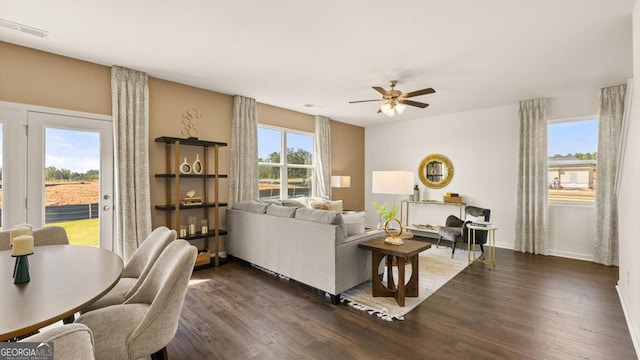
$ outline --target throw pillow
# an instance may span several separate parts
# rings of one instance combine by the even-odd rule
[[[292,218],[294,217],[297,207],[292,207],[276,205],[270,205],[267,209],[266,214],[269,215],[281,217]]]
[[[330,210],[327,203],[311,203],[309,204],[310,208],[318,210]]]
[[[265,203],[253,200],[249,201],[245,201],[239,202],[233,204],[232,209],[262,214],[266,212],[267,208],[270,204]]]
[[[338,212],[342,212],[343,210],[343,202],[342,200],[338,200],[334,201],[328,200],[330,201],[327,201],[328,210],[336,211]]]
[[[286,200],[282,200],[282,204],[283,206],[296,207],[308,207],[308,198],[306,197],[300,197],[296,198],[291,198]]]
[[[347,232],[347,236],[362,234],[365,232],[365,222],[366,212],[355,212],[357,213],[342,214],[343,220],[346,225]]]
[[[468,214],[466,217],[465,221],[478,222],[484,222],[485,220],[485,219],[484,215],[476,216],[475,216]]]

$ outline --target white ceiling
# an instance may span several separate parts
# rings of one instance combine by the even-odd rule
[[[465,0],[447,1],[425,0],[390,1],[372,0],[242,0],[226,1],[204,0],[175,1],[171,0],[50,0],[0,0],[0,18],[49,31],[49,36],[43,39],[0,27],[0,40],[105,65],[119,65],[143,71],[152,76],[227,94],[249,96],[260,102],[362,126],[445,114],[507,104],[534,97],[550,97],[622,83],[632,76],[632,43],[631,14],[635,0]],[[426,109],[408,108],[405,113],[392,119],[376,113],[379,103],[347,104],[353,100],[374,99],[380,96],[371,86],[386,86],[390,79],[400,80],[397,89],[406,92],[429,87],[436,89],[435,94],[412,98],[430,104]],[[306,108],[304,104],[314,104],[320,108]]]

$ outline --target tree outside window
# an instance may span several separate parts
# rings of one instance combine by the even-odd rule
[[[284,199],[307,196],[311,195],[313,183],[313,144],[314,138],[312,134],[304,133],[288,129],[259,126],[258,131],[259,192],[262,200],[276,199]]]

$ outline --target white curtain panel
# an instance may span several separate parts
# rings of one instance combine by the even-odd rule
[[[149,119],[148,78],[146,74],[141,72],[116,66],[113,66],[111,83],[112,89],[112,106],[115,152],[115,181],[116,195],[115,200],[116,232],[114,244],[115,251],[127,262],[135,252],[140,244],[151,233],[151,211],[149,173]]]
[[[533,99],[520,102],[519,112],[520,128],[519,160],[517,186],[517,202],[516,229],[514,249],[524,252],[547,255],[549,246],[547,198],[548,194],[547,181],[548,172],[547,165],[547,108],[546,99]]]
[[[321,196],[331,197],[331,140],[330,119],[322,116],[315,116],[315,130],[314,153],[314,162],[315,172],[314,181],[315,185],[313,189],[314,196]]]
[[[234,98],[234,107],[232,121],[232,129],[230,145],[230,151],[231,157],[230,162],[229,185],[229,206],[236,202],[248,200],[257,200],[259,197],[258,180],[258,149],[257,130],[258,118],[255,99],[235,95]]]
[[[626,84],[601,89],[599,113],[599,128],[596,175],[596,232],[594,248],[594,261],[606,265],[618,265],[619,254],[618,249],[618,226],[617,197],[615,191],[616,177],[618,173],[618,166],[620,145],[625,103]]]

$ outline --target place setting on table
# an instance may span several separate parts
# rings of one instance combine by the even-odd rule
[[[68,318],[108,292],[119,280],[123,267],[123,261],[119,256],[111,251],[97,247],[73,245],[49,245],[39,246],[34,241],[32,225],[22,224],[5,231],[9,233],[9,250],[0,251],[0,286],[3,294],[0,298],[0,341],[10,341],[36,332],[43,327]]]

